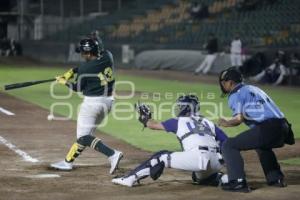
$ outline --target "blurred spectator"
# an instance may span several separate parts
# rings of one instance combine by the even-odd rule
[[[204,47],[207,52],[207,54],[204,60],[199,67],[195,70],[195,74],[199,74],[201,71],[203,74],[207,74],[211,68],[216,58],[218,50],[218,39],[213,35],[215,34],[210,33],[209,36],[208,41],[204,46]]]
[[[195,18],[196,20],[198,17],[199,13],[201,9],[201,4],[200,4],[197,2],[193,2],[190,7],[190,13],[191,17]]]
[[[291,54],[290,59],[291,64],[295,64],[298,65],[300,64],[300,57],[298,53],[295,52]]]
[[[10,40],[7,38],[3,38],[0,42],[0,55],[3,56],[9,56],[11,47],[10,44]]]
[[[238,34],[237,33],[234,39],[233,39],[231,43],[230,52],[231,66],[234,67],[241,67],[242,65],[242,43],[240,38]]]
[[[295,52],[291,54],[290,59],[290,66],[289,66],[291,69],[290,74],[293,75],[300,75],[300,57],[298,53]]]
[[[12,51],[14,56],[21,56],[23,52],[22,51],[22,47],[20,43],[12,39],[11,42],[11,44],[13,51]]]
[[[192,18],[196,20],[200,20],[204,18],[207,18],[209,16],[208,7],[208,6],[203,3],[193,2],[190,7],[189,10],[189,12]]]
[[[238,0],[236,4],[236,9],[239,11],[249,11],[254,10],[258,7],[257,6],[265,4],[266,5],[271,5],[277,2],[277,0]]]
[[[259,73],[266,68],[267,64],[266,58],[265,54],[261,52],[257,52],[256,54],[252,56],[244,62],[242,66],[239,69],[245,78],[249,77],[254,76]]]
[[[266,83],[274,85],[278,85],[282,83],[287,79],[288,72],[286,66],[283,64],[286,63],[286,56],[284,52],[282,51],[277,51],[276,54],[276,56],[273,63],[268,67],[260,73],[253,77],[251,79],[254,81],[262,83]]]
[[[22,49],[20,43],[16,42],[14,39],[4,38],[1,40],[0,41],[0,56],[14,56],[21,55],[22,53]]]

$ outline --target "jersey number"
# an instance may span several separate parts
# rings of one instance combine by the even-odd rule
[[[110,82],[114,80],[112,68],[110,67],[108,67],[104,69],[104,72],[100,72],[98,75],[99,78],[101,83],[101,86],[107,85]]]
[[[200,134],[198,135],[204,136],[205,134],[213,136],[213,134],[210,129],[211,128],[209,128],[200,122],[195,120],[193,121],[195,122],[189,123],[191,122],[187,122],[186,124],[190,132]],[[192,126],[193,124],[193,128]]]

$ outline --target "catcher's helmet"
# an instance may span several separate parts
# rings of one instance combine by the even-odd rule
[[[176,101],[176,103],[178,107],[178,111],[177,116],[185,116],[189,113],[191,115],[196,115],[200,109],[200,106],[198,97],[194,95],[183,95],[185,96],[180,96]]]
[[[103,45],[101,41],[90,38],[85,38],[80,41],[79,45],[76,49],[77,54],[78,53],[82,53],[82,52],[86,53],[90,53],[94,55],[99,56],[100,54],[103,50]]]
[[[230,67],[222,71],[219,76],[219,84],[222,92],[222,96],[224,96],[229,92],[225,91],[225,90],[221,82],[223,81],[227,81],[231,80],[235,82],[235,83],[239,83],[243,82],[243,77],[241,73],[238,69],[234,67]]]

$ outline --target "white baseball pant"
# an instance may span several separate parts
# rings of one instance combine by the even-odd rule
[[[242,66],[242,55],[238,53],[232,53],[230,56],[231,62],[231,66],[233,67],[237,67]]]
[[[93,135],[97,127],[109,113],[113,104],[114,98],[112,97],[84,97],[84,99],[80,107],[80,109],[77,120],[77,139],[83,136],[88,135]]]
[[[210,54],[206,55],[206,56],[204,60],[201,64],[195,71],[195,73],[203,72],[201,73],[206,74],[207,74],[211,68],[213,64],[214,60],[215,61],[217,54]]]

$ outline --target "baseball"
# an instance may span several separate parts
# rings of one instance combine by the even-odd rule
[[[52,121],[54,119],[54,115],[50,114],[47,116],[47,120]]]

